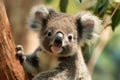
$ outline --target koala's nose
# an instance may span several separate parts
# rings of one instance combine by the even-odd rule
[[[62,44],[62,41],[64,37],[64,35],[60,32],[56,33],[56,34],[54,42],[57,47],[59,45]]]

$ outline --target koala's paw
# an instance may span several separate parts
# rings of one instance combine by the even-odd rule
[[[26,57],[24,54],[24,51],[22,46],[21,45],[17,45],[16,50],[16,56],[20,61],[20,63],[23,63],[25,61]]]

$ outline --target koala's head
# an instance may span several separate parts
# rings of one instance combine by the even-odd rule
[[[79,48],[85,44],[90,44],[94,42],[98,37],[100,33],[103,28],[101,25],[101,20],[100,20],[95,16],[94,16],[90,13],[85,13],[87,12],[77,14],[76,16],[70,15],[63,13],[58,13],[54,11],[56,10],[50,9],[49,9],[43,6],[44,5],[40,5],[32,8],[29,19],[29,23],[28,23],[31,28],[39,32],[40,45],[42,49],[46,52],[53,53],[60,56],[69,56],[75,54],[78,48]]]

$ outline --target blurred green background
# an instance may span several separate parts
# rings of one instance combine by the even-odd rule
[[[120,24],[119,24],[113,33],[113,35],[107,43],[107,44],[103,50],[97,61],[94,71],[92,77],[93,75],[93,80],[120,80],[120,30],[119,32],[120,28]]]

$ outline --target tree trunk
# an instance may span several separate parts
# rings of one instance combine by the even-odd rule
[[[16,52],[16,48],[15,50],[16,47],[14,42],[12,36],[10,29],[10,27],[6,13],[5,8],[3,1],[4,0],[0,0],[0,80],[29,80],[28,76],[27,75],[21,65],[17,59],[16,61],[16,55],[15,57]]]

